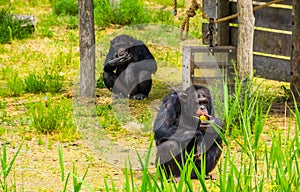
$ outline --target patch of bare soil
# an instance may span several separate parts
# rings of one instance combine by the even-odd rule
[[[8,127],[7,132],[0,139],[7,142],[7,154],[10,160],[16,151],[19,145],[23,144],[22,148],[15,162],[12,173],[9,177],[8,181],[12,184],[16,184],[17,191],[42,191],[57,192],[63,189],[64,183],[61,179],[61,174],[58,153],[58,145],[62,146],[64,162],[66,169],[65,175],[72,170],[72,166],[75,165],[77,169],[79,177],[82,177],[86,169],[89,168],[85,183],[97,191],[105,190],[104,179],[105,177],[111,187],[111,179],[121,191],[125,182],[124,169],[125,166],[120,166],[119,162],[108,162],[100,155],[91,149],[85,140],[79,139],[73,142],[61,143],[53,139],[53,135],[39,135],[35,134],[14,132],[15,127]],[[266,134],[271,130],[286,130],[288,126],[294,126],[294,121],[287,109],[288,103],[275,103],[272,108],[266,126],[265,134],[261,135],[266,142],[270,141],[270,135]],[[126,128],[127,132],[119,138],[122,145],[136,142],[136,144],[145,149],[149,146],[149,142],[147,138],[149,135],[144,138],[142,143],[135,132],[135,128],[139,129],[139,124],[128,124]],[[135,166],[134,171],[137,183],[141,182],[142,170]],[[155,173],[154,161],[151,157],[150,172]],[[72,187],[72,180],[70,178],[68,187],[71,191]],[[212,173],[218,177],[217,167]],[[89,191],[87,186],[83,185],[83,191]],[[104,102],[109,102],[108,98]],[[120,154],[111,154],[117,156]],[[195,184],[197,188],[197,180]]]

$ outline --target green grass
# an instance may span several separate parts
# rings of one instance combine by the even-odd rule
[[[71,15],[73,16],[78,15],[78,1],[74,0],[57,0],[53,1],[53,10],[54,14],[59,15]]]
[[[15,39],[22,39],[30,37],[34,31],[34,28],[30,27],[32,26],[29,19],[17,19],[11,12],[11,8],[10,6],[8,7],[2,7],[0,11],[0,32],[1,34],[0,39],[0,43],[4,44],[7,43],[11,43]]]
[[[2,78],[6,83],[6,87],[0,88],[1,92],[0,92],[2,96],[6,96],[17,97],[22,95],[25,93],[45,93],[47,92],[52,93],[56,93],[60,91],[62,89],[63,85],[63,76],[58,73],[56,68],[55,71],[48,71],[48,69],[45,69],[44,74],[32,73],[31,73],[23,78],[19,77],[19,73],[8,66],[7,68],[2,68]]]
[[[76,133],[76,128],[73,122],[72,117],[72,113],[69,112],[72,111],[72,106],[70,100],[63,98],[58,99],[54,98],[53,99],[51,95],[43,96],[42,101],[28,104],[28,115],[32,122],[31,125],[33,129],[40,133],[50,133],[54,132],[62,134],[62,137],[68,138],[71,140],[75,137]]]
[[[4,142],[2,147],[1,160],[0,180],[0,186],[3,191],[15,191],[16,189],[15,183],[13,183],[10,187],[10,182],[7,180],[12,170],[12,168],[19,153],[22,147],[22,145],[20,145],[10,161],[8,159],[7,153],[6,142]]]
[[[171,80],[165,80],[156,74],[149,98],[142,102],[132,102],[128,104],[130,113],[115,110],[116,105],[110,101],[96,105],[97,118],[105,130],[106,135],[121,143],[146,148],[149,152],[137,155],[141,169],[136,169],[129,157],[122,168],[103,169],[112,165],[102,160],[98,160],[102,157],[82,147],[83,143],[74,124],[72,100],[64,97],[72,92],[75,78],[79,71],[79,64],[77,16],[71,13],[53,14],[53,4],[59,1],[41,0],[32,0],[28,1],[16,0],[12,2],[11,13],[26,14],[34,14],[38,20],[37,29],[34,35],[22,40],[15,38],[10,40],[11,44],[0,44],[1,83],[0,88],[0,140],[10,141],[10,145],[1,143],[1,168],[0,172],[1,190],[12,191],[77,191],[81,190],[92,191],[98,189],[104,191],[300,191],[299,168],[299,141],[300,117],[298,109],[291,109],[291,116],[286,117],[287,127],[269,125],[268,120],[279,117],[269,113],[271,103],[277,99],[275,84],[267,87],[255,81],[245,86],[237,81],[235,96],[229,95],[225,88],[224,102],[218,103],[218,108],[225,109],[218,112],[225,121],[225,131],[222,135],[224,143],[223,154],[214,172],[217,177],[216,181],[204,180],[202,171],[197,173],[199,180],[190,180],[187,176],[195,165],[191,159],[182,168],[182,179],[176,184],[167,180],[164,174],[160,174],[160,168],[155,169],[149,158],[150,151],[154,151],[152,132],[152,119],[153,111],[147,108],[151,105],[156,106],[170,89]],[[109,1],[96,0],[95,12],[97,47],[97,75],[101,74],[105,55],[112,37],[122,32],[132,35],[146,42],[157,60],[160,69],[164,69],[168,75],[180,78],[176,73],[169,73],[168,68],[181,68],[181,49],[176,49],[180,43],[177,32],[183,17],[173,17],[172,12],[172,1],[149,1],[153,6],[149,10],[144,1],[140,1],[139,7],[129,7],[135,9],[141,9],[138,13],[144,14],[141,21],[136,20],[127,7],[133,1],[124,1],[125,5],[114,10],[110,7]],[[195,37],[201,37],[201,20],[198,13],[191,21],[190,32]],[[100,95],[100,102],[112,96],[103,89],[103,80],[99,78],[97,91]],[[144,126],[143,130],[125,130],[121,125],[134,121]],[[155,25],[120,26],[120,22],[135,24],[147,20]],[[64,156],[61,148],[58,149],[59,156],[48,154],[55,151],[58,141],[64,142]],[[16,158],[20,151],[17,145],[21,142],[26,142],[22,159]],[[85,167],[86,156],[93,157],[93,161]],[[123,18],[116,18],[115,11],[120,11],[126,9],[122,13]],[[39,170],[48,174],[42,182]],[[36,187],[26,183],[28,179],[38,183]],[[182,4],[186,1],[179,1],[179,11],[185,11]],[[50,182],[54,188],[42,188]],[[80,155],[74,157],[69,157],[78,150]],[[0,2],[1,8],[7,6],[7,2]],[[30,157],[36,153],[41,153],[39,157]],[[47,159],[57,165],[48,165]],[[30,170],[31,166],[36,168],[37,172]],[[50,92],[56,89],[52,95],[43,92]],[[47,103],[43,98],[48,95]],[[34,162],[44,161],[39,165]],[[149,14],[144,13],[144,7]],[[30,174],[36,174],[31,179]],[[113,20],[117,25],[111,24]]]

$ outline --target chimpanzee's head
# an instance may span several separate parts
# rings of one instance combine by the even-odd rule
[[[187,99],[187,110],[189,114],[195,116],[199,117],[200,116],[204,116],[208,115],[212,116],[214,115],[214,111],[212,101],[212,97],[210,91],[207,87],[200,85],[193,85],[186,89]]]
[[[135,41],[136,40],[132,37],[124,34],[120,35],[119,35],[113,39],[110,43],[111,43],[111,48],[112,46],[115,52],[116,53],[121,54],[121,56],[123,51],[133,46]]]

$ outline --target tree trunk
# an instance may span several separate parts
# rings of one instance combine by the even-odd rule
[[[80,97],[94,97],[95,93],[95,45],[94,22],[94,17],[93,0],[78,0],[79,14],[79,20],[80,52]]]
[[[292,43],[293,41],[292,48],[291,68],[291,81],[290,85],[292,92],[296,99],[296,100],[300,100],[300,93],[299,95],[300,89],[300,5],[299,0],[293,0],[293,28]]]
[[[238,74],[241,80],[247,79],[251,80],[253,75],[253,50],[254,28],[254,21],[255,21],[253,13],[253,9],[252,0],[238,0],[237,2],[238,20],[238,37],[237,58],[237,68]]]

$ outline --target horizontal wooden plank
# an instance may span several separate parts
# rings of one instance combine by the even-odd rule
[[[195,68],[207,69],[211,69],[216,68],[216,64],[219,68],[233,68],[233,65],[227,62],[210,63],[208,62],[202,63],[204,62],[195,62]]]
[[[219,81],[223,81],[223,77],[194,77],[192,81],[194,81],[191,83],[196,84],[207,84],[208,82]]]
[[[284,56],[288,56],[288,58],[291,54],[291,51],[292,35],[288,34],[274,33],[265,31],[255,30],[254,35],[254,48],[253,48],[255,52],[260,52],[270,54]],[[235,26],[230,28],[231,40],[231,44],[235,46],[237,46],[238,36],[238,30]]]
[[[284,0],[276,4],[278,4],[281,5],[279,4],[286,5],[292,5],[292,0]],[[253,0],[253,3],[258,2],[263,2],[267,3],[271,1],[272,0]]]
[[[277,6],[286,5],[290,5],[294,4],[291,2],[294,0],[283,0],[283,1],[276,3],[271,4],[274,5],[279,5]],[[255,5],[260,4],[258,5],[268,3],[274,0],[253,0],[253,4]],[[237,0],[229,0],[231,4],[231,2],[237,2]]]
[[[224,77],[195,77],[193,78],[192,79],[192,84],[209,84],[215,82],[220,82],[222,83],[224,79],[225,81]],[[233,84],[234,82],[234,78],[232,77],[231,79],[227,79],[227,83],[229,84]]]
[[[290,82],[290,76],[291,78],[290,72],[291,70],[290,61],[276,58],[265,57],[263,56],[254,55],[253,62],[253,66],[256,72],[255,75],[256,76],[268,79],[280,81]]]
[[[258,10],[254,12],[255,22],[255,26],[267,28],[277,29],[282,30],[291,31],[292,29],[292,10],[287,9],[283,9],[267,7],[266,8]]]
[[[199,52],[205,53],[206,52],[231,52],[229,53],[236,51],[236,47],[232,46],[218,46],[214,47],[202,46],[183,46],[183,49],[190,49],[192,53]]]
[[[255,22],[255,26],[260,27],[274,29],[287,31],[291,31],[292,29],[292,10],[290,9],[285,9],[269,7],[265,7],[254,12]],[[232,4],[231,9],[231,13],[236,13],[236,5]],[[237,17],[229,22],[234,23],[238,23]]]

